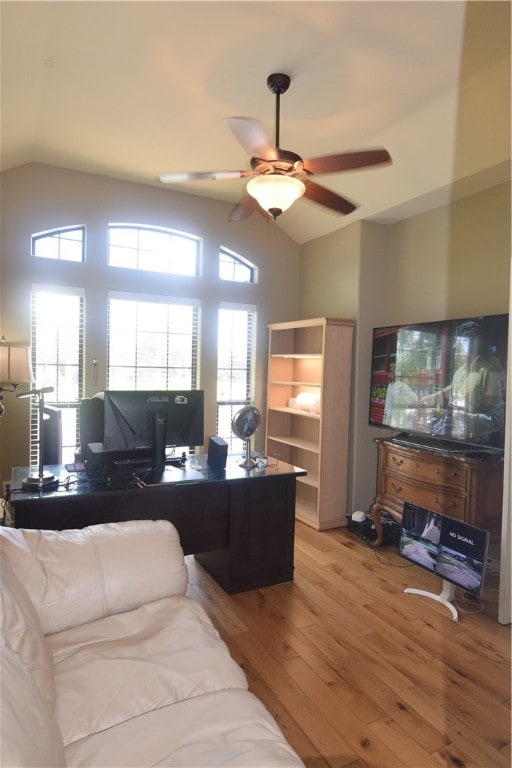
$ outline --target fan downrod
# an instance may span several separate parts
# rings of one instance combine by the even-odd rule
[[[291,80],[287,74],[279,73],[274,73],[269,75],[267,79],[267,85],[270,91],[276,95],[280,95],[284,93],[288,90]]]

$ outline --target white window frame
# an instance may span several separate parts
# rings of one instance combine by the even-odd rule
[[[54,391],[45,395],[45,404],[59,408],[62,413],[62,463],[72,463],[74,459],[74,452],[79,444],[79,409],[80,401],[84,395],[84,353],[85,331],[85,292],[83,288],[59,285],[35,284],[32,287],[31,306],[31,335],[32,365],[37,388],[53,386]],[[56,350],[56,375],[52,375],[45,378],[41,372],[42,361],[38,351],[38,336],[41,332],[38,328],[39,324],[35,315],[36,303],[36,295],[41,293],[74,297],[79,298],[79,321],[76,352],[77,356],[76,377],[77,386],[76,399],[63,399],[59,397],[59,349]],[[39,463],[39,430],[38,405],[35,400],[31,400],[30,417],[30,465],[36,467]],[[65,327],[65,316],[63,316],[64,323],[59,323],[59,329]],[[74,420],[71,415],[70,411],[74,411]]]
[[[244,284],[254,284],[257,282],[258,272],[257,267],[248,260],[237,253],[221,245],[219,252],[219,279],[228,282]],[[223,257],[227,257],[226,264],[231,262],[233,274],[231,278],[222,275],[222,263]],[[250,280],[244,280],[236,279],[235,274],[236,276],[237,267],[241,267],[244,270],[248,271],[250,276]]]
[[[200,335],[201,313],[201,303],[199,299],[166,296],[153,294],[144,294],[132,292],[108,291],[107,298],[107,312],[108,316],[107,331],[107,369],[106,374],[107,388],[124,389],[117,385],[113,388],[110,384],[112,378],[111,369],[111,352],[110,301],[115,300],[135,302],[139,303],[146,302],[152,304],[172,305],[189,307],[194,311],[195,317],[191,328],[192,344],[190,372],[190,382],[185,388],[192,389],[200,389]],[[172,382],[172,376],[167,375],[167,384],[163,386],[148,386],[147,380],[139,386],[140,380],[137,374],[137,368],[148,367],[137,365],[137,360],[135,365],[127,366],[129,368],[135,368],[134,385],[125,388],[142,389],[180,389],[184,388],[182,384],[174,386]],[[167,333],[167,345],[169,342],[169,334]],[[172,366],[168,366],[168,370],[172,370]],[[164,366],[155,366],[160,369]],[[141,332],[136,330],[136,334]]]
[[[158,274],[167,274],[175,277],[194,278],[201,276],[202,258],[202,239],[195,235],[165,227],[124,222],[110,222],[107,228],[107,265],[112,268],[119,269],[129,269]],[[196,248],[194,259],[194,270],[188,270],[172,269],[173,258],[174,254],[172,247],[174,241],[180,240],[195,244]],[[167,236],[168,240],[168,252],[149,248],[140,248],[140,240],[145,235],[151,236],[151,234]],[[130,231],[137,234],[137,246],[119,245],[111,243],[111,235],[116,230]],[[115,248],[125,248],[127,257],[130,252],[133,258],[125,263],[114,263],[111,251]],[[157,268],[156,263],[160,260],[166,260],[166,268]],[[178,262],[183,262],[183,255],[178,255]]]
[[[230,302],[220,302],[218,309],[218,317],[220,321],[220,311],[226,310],[235,312],[239,311],[247,313],[251,318],[251,325],[247,341],[246,358],[248,362],[246,377],[246,391],[244,397],[236,398],[219,398],[219,388],[221,380],[219,376],[219,343],[217,349],[217,385],[216,408],[216,429],[218,435],[228,442],[229,451],[233,453],[242,453],[244,449],[244,443],[232,434],[230,426],[233,417],[238,410],[246,405],[253,404],[255,395],[256,344],[257,310],[255,305]],[[229,408],[229,432],[228,432],[226,416],[221,417],[219,410]],[[218,322],[218,339],[220,336],[220,322]]]
[[[86,256],[86,229],[85,225],[72,225],[74,226],[61,227],[40,232],[31,235],[31,253],[34,258],[41,258],[56,261],[61,261],[75,263],[84,263]],[[81,259],[72,259],[61,256],[62,249],[62,242],[67,240],[76,243],[80,243],[81,247]],[[37,243],[46,240],[57,241],[57,257],[36,253],[37,247]],[[65,236],[71,232],[81,232],[82,236],[81,240],[67,237]]]

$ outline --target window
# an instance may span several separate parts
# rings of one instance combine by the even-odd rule
[[[32,235],[31,242],[31,251],[33,256],[44,258],[78,262],[83,262],[85,259],[85,227],[81,226],[43,232]]]
[[[255,327],[256,315],[253,307],[237,307],[225,304],[220,307],[218,317],[218,354],[217,377],[217,434],[228,442],[230,452],[243,452],[243,442],[232,435],[231,422],[234,415],[241,407],[251,403],[254,396],[254,371]]]
[[[199,373],[198,368],[199,302],[182,300],[170,301],[168,297],[146,296],[109,292],[108,307],[108,359],[107,380],[109,389],[198,389]]]
[[[45,404],[57,406],[61,411],[62,431],[62,463],[70,463],[74,461],[74,452],[79,442],[79,403],[83,395],[84,321],[85,310],[83,292],[79,289],[68,288],[63,291],[46,286],[33,288],[32,297],[32,363],[37,388],[52,387],[54,391],[45,395]],[[30,455],[31,467],[39,464],[39,432],[37,403],[31,400]]]
[[[238,255],[222,247],[219,253],[219,275],[220,279],[234,282],[251,283],[256,282],[256,268],[249,262]]]
[[[197,276],[200,272],[200,239],[187,234],[166,229],[123,224],[110,224],[109,228],[108,251],[108,262],[110,266],[188,276]]]

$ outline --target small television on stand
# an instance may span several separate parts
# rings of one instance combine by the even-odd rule
[[[456,586],[475,597],[479,597],[483,587],[489,539],[489,533],[464,522],[410,503],[405,501],[403,512],[399,544],[399,554],[412,563],[439,576],[442,580],[442,591],[438,594],[421,589],[405,588],[406,593],[430,598],[446,606],[450,611],[454,621],[458,621],[458,612],[453,603]]]
[[[370,425],[391,428],[395,441],[445,452],[488,453],[502,452],[504,448],[505,423],[505,404],[508,334],[508,314],[501,314],[373,328],[369,420]]]

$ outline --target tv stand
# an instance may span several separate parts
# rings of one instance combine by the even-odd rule
[[[452,517],[488,531],[492,541],[499,541],[501,537],[503,478],[503,456],[490,454],[468,455],[434,451],[426,447],[399,444],[392,439],[379,438],[375,441],[378,447],[377,488],[375,499],[370,508],[370,513],[377,535],[374,546],[379,547],[382,541],[381,511],[387,512],[395,520],[401,524],[404,501],[409,502]]]
[[[443,579],[443,586],[442,591],[438,594],[426,590],[411,588],[405,588],[404,592],[408,594],[413,594],[423,596],[434,600],[446,606],[450,611],[452,613],[453,621],[458,621],[458,614],[457,610],[451,601],[452,601],[455,595],[455,586],[449,582]]]

